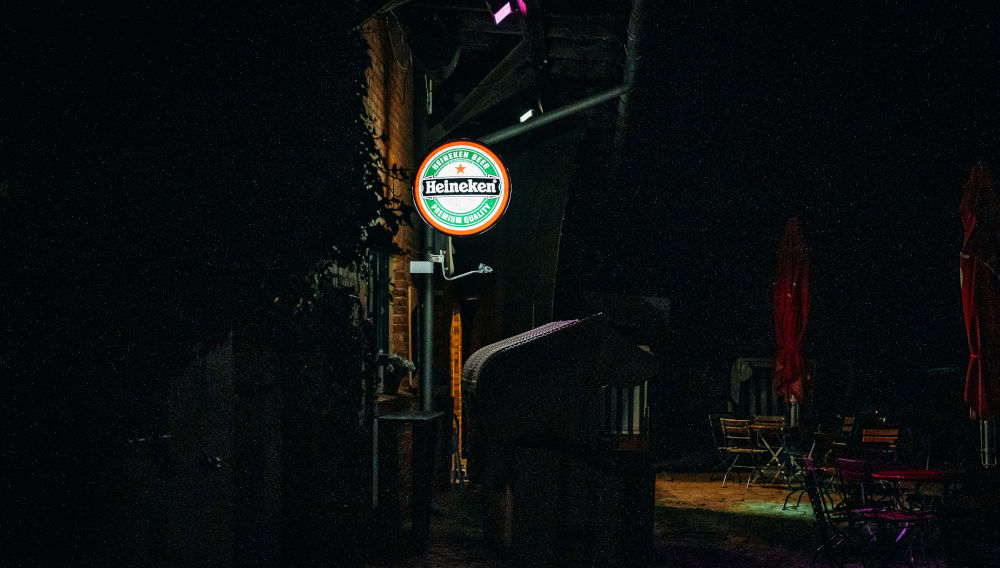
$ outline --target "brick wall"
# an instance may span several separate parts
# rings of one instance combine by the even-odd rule
[[[369,44],[372,63],[367,75],[369,89],[365,104],[375,134],[387,137],[376,141],[389,167],[396,166],[404,168],[406,173],[402,175],[385,174],[386,185],[393,196],[412,206],[411,172],[414,167],[413,128],[413,94],[415,77],[422,79],[423,75],[416,72],[408,49],[403,40],[400,29],[390,17],[386,16],[368,21],[363,32]],[[405,252],[391,259],[390,264],[392,306],[389,317],[390,350],[412,360],[416,346],[411,346],[409,319],[413,286],[408,265],[411,255],[419,251],[420,235],[414,227],[404,226],[393,241]]]
[[[387,190],[394,197],[412,206],[411,171],[414,167],[413,128],[413,77],[423,77],[414,67],[399,28],[391,18],[384,16],[367,21],[363,31],[370,48],[371,66],[367,72],[368,92],[364,103],[374,135],[381,138],[375,142],[386,160],[386,168],[401,167],[407,172],[402,175],[384,174]],[[387,422],[379,435],[379,511],[382,543],[391,549],[397,546],[403,524],[412,518],[412,469],[413,434],[410,426]],[[410,321],[411,311],[416,308],[419,297],[409,272],[409,260],[415,259],[421,245],[418,227],[403,226],[393,241],[404,253],[391,257],[389,265],[391,305],[389,312],[389,347],[392,352],[412,360],[421,346],[412,344],[411,327],[420,323]],[[378,411],[380,415],[408,410],[418,403],[416,398],[404,394],[380,397]]]
[[[412,207],[412,181],[420,156],[415,155],[414,116],[423,110],[415,107],[415,97],[423,87],[424,75],[411,59],[409,49],[403,41],[400,28],[390,15],[368,21],[363,30],[370,47],[371,66],[367,73],[368,93],[364,102],[375,136],[385,136],[376,142],[389,168],[395,166],[404,170],[403,175],[386,174],[385,181],[391,196]],[[409,261],[420,258],[423,223],[414,212],[412,220],[414,227],[402,227],[394,242],[404,252],[392,258],[389,264],[391,305],[389,312],[389,347],[392,352],[414,360],[422,347],[414,341],[413,333],[423,322],[411,321],[411,314],[420,301],[416,283],[409,274]],[[391,541],[396,528],[414,513],[412,471],[413,433],[411,428],[404,426],[387,429],[379,450],[380,475],[384,484],[380,489],[385,536]],[[457,361],[459,372],[462,358],[461,345],[451,343],[455,293],[445,282],[438,280],[435,284],[434,329],[434,369],[448,379],[454,376],[453,361]],[[435,484],[447,483],[450,466],[451,419],[447,415],[440,425],[435,460]],[[396,397],[379,397],[379,414],[418,407],[419,399],[404,392]],[[449,412],[451,408],[451,380],[435,389],[435,408]]]

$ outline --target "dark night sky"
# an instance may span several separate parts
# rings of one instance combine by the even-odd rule
[[[598,249],[606,269],[594,277],[596,286],[617,287],[672,297],[681,365],[707,369],[724,380],[737,356],[770,356],[773,352],[770,289],[778,240],[788,216],[800,217],[811,253],[813,299],[806,354],[819,359],[817,374],[838,382],[853,376],[875,392],[899,382],[908,370],[963,365],[966,358],[957,269],[962,236],[957,210],[960,193],[973,162],[1000,160],[1000,123],[997,18],[962,10],[850,10],[844,7],[807,8],[791,5],[682,10],[656,3],[643,44],[641,88],[632,117],[633,146],[626,167],[627,190],[603,193],[589,209],[571,211],[570,220],[607,211],[610,215],[586,229],[567,227],[567,240]]]

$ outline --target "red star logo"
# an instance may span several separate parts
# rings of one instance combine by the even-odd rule
[[[465,166],[461,164],[459,164],[456,169],[457,169],[457,173],[464,173]]]

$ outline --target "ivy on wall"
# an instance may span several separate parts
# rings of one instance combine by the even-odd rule
[[[207,348],[230,331],[234,322],[258,311],[289,315],[315,309],[332,265],[365,275],[368,248],[389,248],[397,226],[408,221],[409,210],[382,191],[381,159],[362,113],[367,45],[349,25],[359,20],[356,12],[321,4],[182,9],[163,6],[131,6],[117,12],[28,9],[9,20],[12,51],[5,59],[5,72],[22,80],[3,96],[14,113],[3,113],[4,149],[0,170],[0,211],[9,278],[4,289],[12,299],[3,309],[24,327],[6,352],[33,353],[56,368],[97,369],[141,383],[187,362],[192,344]]]
[[[408,222],[409,210],[383,191],[383,163],[363,113],[364,71],[369,62],[366,44],[354,27],[371,8],[364,1],[347,10],[330,2],[217,6],[138,3],[107,10],[39,6],[15,8],[5,19],[4,76],[17,79],[4,87],[0,160],[1,314],[8,331],[0,341],[0,372],[11,379],[2,382],[3,429],[17,439],[22,457],[52,454],[82,470],[99,471],[124,438],[162,432],[168,381],[198,352],[209,350],[243,320],[264,321],[282,390],[290,442],[283,447],[290,470],[302,474],[296,491],[328,515],[342,489],[332,486],[357,472],[357,455],[337,462],[337,446],[363,435],[365,387],[374,357],[357,284],[366,278],[369,248],[389,249],[398,225]],[[47,499],[61,501],[59,489],[73,484],[66,472],[53,467],[34,472],[36,485],[49,487]]]

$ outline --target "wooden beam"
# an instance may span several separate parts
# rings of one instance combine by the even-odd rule
[[[617,42],[554,38],[550,38],[545,42],[547,53],[546,57],[550,62],[555,59],[565,59],[583,61],[601,61],[619,64],[624,60],[624,48]],[[489,53],[508,49],[515,36],[502,34],[467,34],[461,38],[463,52]]]
[[[481,0],[419,0],[412,3],[424,9],[469,12],[480,12],[489,15],[489,11],[486,7],[486,3]]]
[[[504,34],[494,34],[471,33],[464,34],[460,37],[463,53],[468,52],[494,52],[507,51],[518,41],[517,36]]]
[[[546,34],[543,24],[541,0],[525,0],[526,14],[520,19],[523,37],[523,41],[528,45],[528,53],[527,58],[529,63],[537,69],[544,64],[547,57]]]
[[[522,41],[468,93],[448,115],[428,131],[428,142],[432,143],[441,139],[465,122],[517,94],[535,83],[536,75],[535,69],[525,63],[529,47]]]
[[[572,40],[557,38],[549,41],[548,45],[549,59],[565,59],[583,61],[598,61],[620,65],[624,57],[624,48],[616,42]]]
[[[593,18],[571,17],[556,15],[543,14],[542,22],[547,38],[577,39],[587,41],[607,41],[612,42],[619,41],[624,31],[620,26],[615,26],[609,19],[597,16]],[[488,13],[480,14],[468,13],[460,16],[460,29],[466,33],[504,34],[511,35],[523,35],[521,28],[517,22],[517,18],[510,18],[496,25]]]
[[[598,60],[592,61],[577,61],[565,59],[551,60],[547,69],[550,75],[559,78],[594,80],[598,79],[611,80],[619,80],[622,72],[621,64]]]

